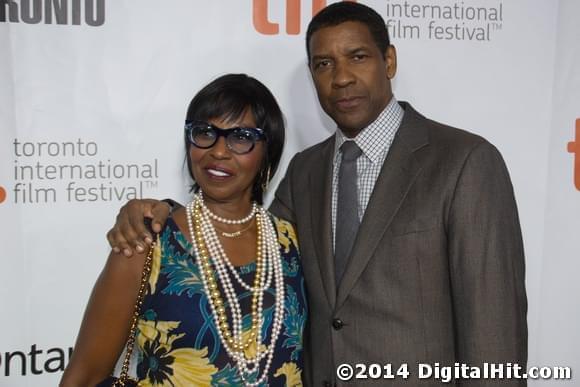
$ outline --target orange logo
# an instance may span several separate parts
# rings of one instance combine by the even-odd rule
[[[4,202],[4,201],[6,198],[6,193],[5,189],[1,186],[0,187],[0,203]]]
[[[575,154],[574,169],[574,182],[576,189],[580,191],[580,118],[576,120],[576,134],[575,141],[568,143],[568,152]]]
[[[275,35],[279,34],[279,23],[271,22],[268,17],[268,6],[269,0],[253,0],[253,22],[255,30],[258,32],[265,35]],[[301,25],[301,0],[286,0],[286,33],[290,35],[297,35],[300,33]],[[319,11],[325,7],[326,7],[327,0],[312,0],[312,16],[316,15]],[[342,0],[345,1],[357,1],[355,0]]]

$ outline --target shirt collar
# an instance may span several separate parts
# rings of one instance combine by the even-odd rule
[[[385,150],[389,148],[400,125],[404,114],[404,110],[398,103],[394,96],[393,96],[385,108],[374,121],[362,130],[353,140],[359,147],[364,155],[373,163],[378,163],[382,160],[381,156]],[[344,135],[341,130],[337,129],[335,135],[334,159],[336,163],[338,157],[340,148],[345,141],[351,140]]]

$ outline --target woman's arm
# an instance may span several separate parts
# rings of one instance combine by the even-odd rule
[[[144,262],[148,252],[135,254],[135,259],[122,259],[122,254],[112,252],[92,291],[85,313],[70,362],[65,370],[60,385],[62,387],[80,387],[93,386],[110,375],[126,343],[129,331],[135,303],[140,285]]]

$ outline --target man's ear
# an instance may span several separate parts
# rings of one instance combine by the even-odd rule
[[[393,79],[396,73],[397,67],[397,59],[396,50],[394,46],[390,44],[387,48],[385,53],[386,71],[388,79]]]

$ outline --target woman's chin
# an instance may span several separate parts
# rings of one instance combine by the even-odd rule
[[[233,189],[231,187],[223,186],[224,185],[218,186],[209,185],[204,187],[200,186],[202,192],[205,200],[209,202],[219,202],[217,203],[240,201],[250,201],[251,195],[251,190],[246,190],[242,191]]]

